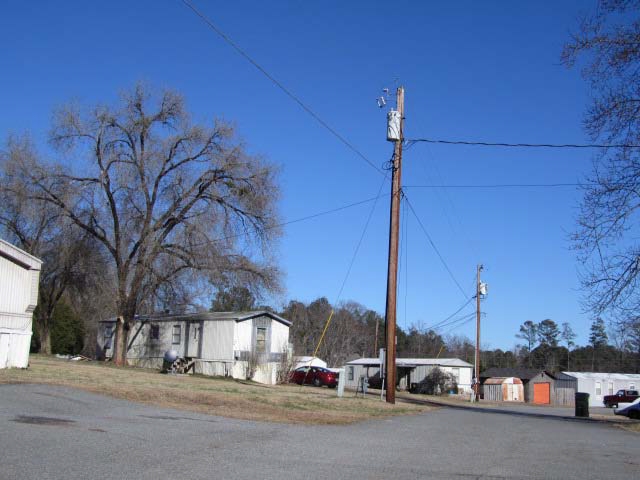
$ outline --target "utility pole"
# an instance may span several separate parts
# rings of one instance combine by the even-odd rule
[[[395,404],[396,372],[396,304],[399,236],[401,189],[402,144],[403,140],[404,108],[404,87],[398,87],[396,94],[397,111],[390,111],[388,115],[388,125],[387,140],[395,142],[392,163],[392,183],[390,217],[389,246],[388,271],[385,324],[386,328],[386,347],[385,366],[386,402]]]
[[[482,285],[480,278],[480,274],[484,266],[480,264],[477,267],[476,304],[476,318],[477,322],[476,329],[476,337],[475,360],[475,382],[474,384],[475,400],[479,402],[480,394],[480,320],[481,316],[480,305]]]
[[[376,316],[375,331],[374,348],[373,353],[374,351],[374,356],[378,354],[378,345],[379,325],[379,319],[377,314]]]

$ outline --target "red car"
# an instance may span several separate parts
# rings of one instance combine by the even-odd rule
[[[290,382],[300,384],[311,384],[318,387],[325,385],[331,388],[335,388],[338,383],[338,373],[329,370],[325,368],[312,366],[313,367],[301,367],[295,370],[291,375]]]

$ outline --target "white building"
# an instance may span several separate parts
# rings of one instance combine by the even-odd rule
[[[37,304],[39,279],[42,261],[5,241],[0,239],[0,369],[12,367],[24,368],[28,366],[32,329],[33,312]]]
[[[434,368],[438,368],[445,372],[453,375],[457,382],[458,388],[458,393],[471,393],[473,365],[456,358],[396,358],[398,388],[402,390],[411,389],[412,385],[421,383]],[[346,363],[345,369],[346,379],[346,387],[357,388],[359,379],[363,374],[368,378],[371,386],[380,386],[380,358],[361,358]]]
[[[149,368],[161,368],[165,351],[176,350],[178,356],[194,362],[194,373],[215,376],[227,376],[245,380],[250,374],[250,370],[257,365],[252,379],[258,382],[270,384],[276,383],[277,373],[284,355],[290,355],[289,338],[289,329],[291,322],[270,312],[264,311],[247,312],[207,312],[177,315],[171,314],[161,314],[137,317],[129,333],[127,359],[129,364]],[[112,358],[115,327],[115,319],[99,322],[97,345],[100,358]]]
[[[608,373],[584,372],[563,372],[563,373],[576,379],[577,383],[576,392],[589,393],[589,405],[595,407],[603,407],[603,396],[615,394],[620,389],[624,389],[637,390],[640,386],[640,374]]]

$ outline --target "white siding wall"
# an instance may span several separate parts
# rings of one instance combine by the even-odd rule
[[[234,322],[235,326],[233,340],[233,351],[252,351],[253,320],[248,320],[246,321],[238,322]]]
[[[28,308],[31,303],[32,276],[31,271],[5,258],[0,256],[0,312],[7,314],[19,314],[23,315],[28,312]],[[0,327],[15,328],[25,329],[27,327],[30,331],[30,321],[27,326],[24,321],[19,319],[12,320],[5,318],[8,324],[0,323]]]
[[[162,365],[164,354],[167,350],[176,350],[180,356],[184,350],[185,322],[178,321],[178,322],[155,322],[145,323],[142,327],[136,322],[130,330],[128,342],[133,342],[131,347],[128,351],[127,356],[128,360],[145,359],[153,359],[154,361],[150,363],[154,368]],[[180,344],[176,345],[172,345],[173,331],[173,325],[181,325],[181,335]],[[159,332],[158,339],[151,339],[151,325],[157,325]],[[137,333],[139,328],[141,328],[140,332],[133,341],[133,336]],[[139,362],[135,362],[137,366],[145,366]],[[115,340],[115,330],[114,332],[113,342]],[[115,329],[115,323],[112,327]]]
[[[465,367],[459,367],[459,375],[458,384],[459,390],[464,390],[465,393],[471,391],[473,374],[472,376],[473,368]]]
[[[29,268],[15,262],[4,256],[0,256],[0,368],[7,368],[11,367],[24,368],[28,367],[30,342],[32,334],[32,313],[37,303],[40,262],[21,251],[15,250],[16,257],[21,261],[26,261],[38,268]],[[11,255],[14,247],[3,242],[0,246],[5,255]]]
[[[589,405],[593,407],[603,407],[603,399],[605,395],[609,395],[609,390],[608,388],[609,382],[613,382],[613,395],[620,389],[629,389],[630,385],[635,385],[635,389],[640,389],[640,381],[625,379],[612,378],[605,373],[591,378],[577,378],[577,392],[589,393]],[[600,382],[601,394],[597,396],[596,386],[596,382]]]
[[[234,324],[237,325],[234,320],[226,320],[224,321],[214,321],[204,322],[203,336],[201,358],[204,360],[227,361],[234,361],[234,348],[233,344],[234,336]]]
[[[230,376],[241,379],[246,379],[247,361],[236,360],[235,352],[247,352],[252,351],[255,325],[253,319],[244,321],[227,320],[203,321],[201,353],[195,364],[195,373],[218,376]],[[133,365],[151,368],[160,368],[164,352],[170,349],[176,350],[180,356],[184,356],[184,348],[186,340],[186,321],[177,320],[173,322],[151,322],[144,325],[128,353],[128,362]],[[281,353],[289,346],[289,327],[271,319],[271,346],[270,353]],[[275,383],[279,364],[274,361],[259,366],[253,379],[258,382],[271,384]],[[98,348],[103,349],[106,340],[104,334],[106,323],[100,323],[97,336]],[[181,325],[181,340],[179,345],[172,344],[173,325]],[[150,339],[151,324],[159,326],[159,340]],[[138,324],[134,324],[130,332],[130,341],[139,329]],[[112,347],[104,351],[106,359],[112,356]],[[193,330],[200,321],[191,323],[190,337],[193,335]],[[197,352],[189,350],[189,356],[195,357]],[[115,330],[115,322],[110,323]],[[115,333],[111,345],[115,340]]]
[[[277,321],[273,320],[271,322],[271,353],[282,353],[287,351],[289,342],[289,326],[283,324]]]

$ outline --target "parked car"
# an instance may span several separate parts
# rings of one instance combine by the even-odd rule
[[[638,390],[630,390],[620,389],[616,394],[604,396],[603,402],[605,406],[609,408],[614,407],[618,407],[619,403],[630,403],[634,401],[640,397]]]
[[[337,373],[325,368],[312,366],[312,367],[305,366],[295,369],[291,376],[290,382],[300,384],[311,384],[318,387],[325,385],[331,388],[335,388],[338,383],[338,373]]]
[[[638,398],[629,405],[625,406],[621,408],[616,408],[613,412],[617,415],[622,415],[632,419],[640,419],[640,398]]]

